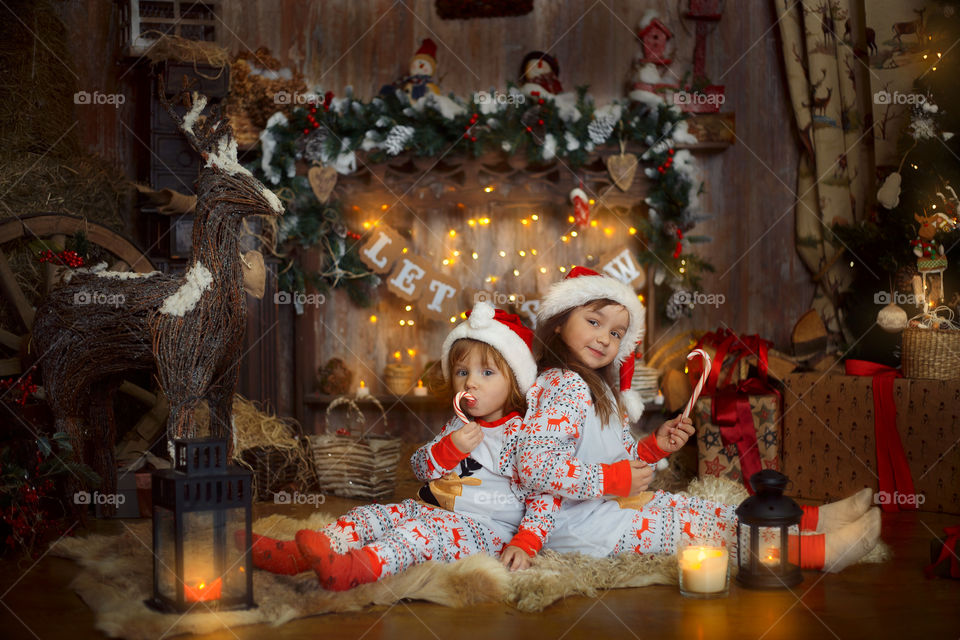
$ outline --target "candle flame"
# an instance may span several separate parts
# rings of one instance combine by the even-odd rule
[[[364,381],[362,379],[360,382],[360,386],[361,388],[365,388],[366,386]]]

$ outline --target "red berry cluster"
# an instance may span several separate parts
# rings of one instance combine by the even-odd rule
[[[312,104],[308,111],[307,118],[310,123],[313,127],[315,129],[319,128],[320,124],[313,115],[317,113],[317,108],[316,104]],[[331,101],[334,95],[333,92],[328,92],[324,95],[323,106],[324,111],[329,111]],[[306,135],[310,133],[310,128],[305,128],[302,133]]]
[[[359,240],[362,237],[361,234],[348,230],[347,229],[346,233],[348,237],[355,240]]]
[[[478,121],[479,117],[478,113],[473,113],[469,122],[469,124],[464,126],[465,131],[463,135],[463,139],[468,139],[472,142],[476,142],[478,137],[471,135],[469,129]]]
[[[678,228],[676,231],[676,233],[678,240],[676,244],[675,249],[673,253],[673,258],[675,259],[680,257],[682,250],[683,230]]]
[[[68,250],[57,252],[48,249],[40,252],[38,259],[40,263],[56,263],[75,268],[83,266],[84,262],[83,258],[74,251]]]
[[[341,436],[349,436],[350,434],[348,429],[344,428],[338,428],[336,431],[336,435]]]
[[[0,391],[6,391],[12,389],[15,395],[14,402],[20,406],[24,406],[29,396],[37,391],[38,387],[32,380],[32,370],[26,375],[19,379],[15,378],[0,380]]]
[[[44,478],[40,467],[44,462],[42,454],[37,450],[32,472],[27,472],[28,478],[34,478],[33,482],[18,478],[22,482],[16,491],[10,491],[6,494],[10,501],[8,506],[0,510],[0,517],[10,528],[11,532],[5,540],[7,547],[11,549],[21,546],[35,557],[39,555],[39,545],[51,535],[59,535],[63,527],[62,521],[49,517],[40,504],[40,500],[51,496],[54,490],[53,480],[48,477]]]
[[[667,169],[668,169],[672,166],[674,153],[675,153],[673,148],[667,150],[668,157],[666,161],[656,168],[661,175],[666,173]]]

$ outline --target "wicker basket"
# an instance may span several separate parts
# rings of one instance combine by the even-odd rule
[[[303,490],[308,488],[309,479],[313,474],[312,468],[306,470],[282,450],[276,447],[258,446],[241,451],[241,458],[253,471],[253,486],[256,499],[262,501],[273,500],[276,493],[282,491]]]
[[[916,378],[946,380],[960,378],[960,330],[942,330],[915,328],[907,328],[903,331],[902,352],[902,367],[904,376],[908,378]]]
[[[363,414],[351,398],[341,395],[332,401],[326,411],[326,433],[309,437],[320,489],[336,496],[372,500],[382,500],[392,495],[401,448],[401,439],[385,435],[366,435],[361,431],[355,434],[354,430],[366,423]],[[347,421],[337,432],[331,433],[331,410],[345,404],[348,408]],[[379,408],[386,425],[386,415],[382,406],[376,399],[371,397],[371,401]]]

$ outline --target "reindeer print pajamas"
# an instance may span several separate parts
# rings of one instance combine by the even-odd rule
[[[549,369],[541,374],[527,395],[528,413],[522,424],[508,429],[505,455],[516,460],[514,481],[529,492],[548,492],[563,498],[561,509],[545,514],[550,527],[545,548],[563,552],[579,552],[599,557],[628,552],[647,553],[674,553],[681,537],[706,537],[724,541],[733,554],[736,525],[735,506],[659,491],[641,508],[630,508],[635,498],[615,499],[629,493],[631,478],[628,460],[641,460],[652,463],[668,455],[658,447],[653,433],[637,442],[631,434],[628,420],[615,416],[602,425],[593,406],[588,386],[579,375],[569,370]]]
[[[401,503],[385,505],[374,504],[357,507],[323,529],[333,542],[336,551],[343,553],[349,549],[367,546],[380,558],[382,576],[395,574],[416,564],[430,560],[452,562],[462,557],[483,552],[498,556],[506,544],[514,544],[531,553],[541,549],[549,525],[548,514],[559,509],[560,499],[549,495],[526,495],[510,480],[513,475],[508,458],[501,455],[506,427],[519,425],[521,417],[514,412],[493,423],[477,421],[483,429],[483,441],[468,455],[464,455],[451,444],[450,435],[464,425],[456,416],[446,423],[438,436],[415,452],[410,462],[418,479],[428,484],[419,493],[424,501],[406,500]]]

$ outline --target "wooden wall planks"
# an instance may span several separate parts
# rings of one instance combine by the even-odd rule
[[[268,46],[276,57],[300,68],[312,80],[342,96],[344,85],[352,85],[358,95],[368,97],[405,72],[408,60],[425,36],[438,41],[439,86],[460,95],[515,81],[520,59],[530,49],[546,50],[558,57],[566,89],[587,83],[600,103],[623,95],[632,57],[640,50],[633,31],[648,7],[658,8],[675,33],[675,60],[690,59],[693,34],[678,18],[678,8],[686,2],[613,0],[536,1],[534,13],[524,17],[448,22],[435,17],[431,0],[224,0],[221,44],[232,50]],[[705,277],[703,291],[725,295],[725,305],[696,308],[693,318],[674,323],[655,322],[650,333],[656,342],[689,328],[707,329],[723,324],[743,333],[758,333],[786,347],[792,325],[812,300],[813,286],[794,249],[793,198],[798,152],[785,86],[773,6],[768,2],[740,0],[728,2],[724,16],[708,42],[708,69],[714,81],[727,85],[725,110],[737,113],[737,144],[722,152],[698,155],[706,179],[703,210],[715,216],[696,229],[714,239],[696,250],[717,266],[717,273]],[[421,341],[410,332],[371,325],[368,311],[359,311],[338,291],[315,315],[296,318],[296,345],[286,357],[297,354],[295,398],[312,389],[316,366],[345,351],[354,354],[354,367],[377,375],[396,346]],[[125,68],[113,66],[117,16],[96,0],[73,0],[62,5],[69,32],[82,34],[71,40],[81,87],[111,89]],[[124,124],[131,127],[137,106],[129,99],[122,109],[78,112],[86,146],[126,166],[133,162],[138,142]],[[452,218],[445,213],[429,222],[442,229]],[[384,291],[384,305],[403,311],[398,301]],[[420,352],[420,365],[437,354]],[[130,79],[120,81],[121,91]]]

